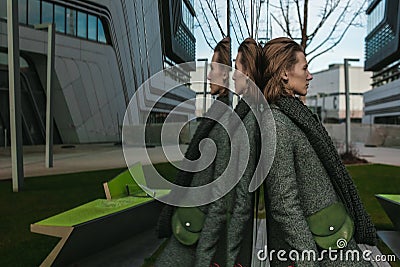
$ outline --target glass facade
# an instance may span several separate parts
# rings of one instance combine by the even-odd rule
[[[78,37],[87,38],[87,14],[82,12],[78,12],[78,18],[77,33]]]
[[[193,35],[194,33],[194,17],[189,10],[186,4],[186,3],[183,2],[182,5],[182,13],[183,21],[186,26]]]
[[[68,8],[66,10],[66,33],[70,35],[76,35],[76,27],[77,29],[76,20],[76,10],[75,10]]]
[[[55,12],[55,16],[54,20],[57,32],[65,33],[65,7],[56,5],[54,8]]]
[[[39,24],[40,24],[40,4],[41,4],[39,0],[29,0],[28,3],[28,24],[32,25]]]
[[[384,19],[385,12],[386,0],[381,0],[375,7],[372,11],[368,16],[367,25],[367,34],[368,34],[373,30],[374,30],[377,25]]]
[[[56,27],[56,32],[65,34],[102,43],[107,43],[107,38],[104,26],[105,26],[104,21],[97,16],[84,11],[82,11],[77,8],[67,7],[63,5],[43,0],[18,0],[19,18],[19,22],[22,24],[27,24],[31,26],[42,23],[54,22]],[[0,0],[0,18],[6,19],[7,15],[7,0]]]
[[[42,4],[42,23],[49,23],[53,22],[53,4],[49,3],[50,2],[43,1]]]
[[[103,24],[99,18],[97,18],[97,22],[98,36],[98,41],[101,42],[105,43],[106,42],[106,38],[105,33],[103,28]]]
[[[6,18],[7,14],[7,0],[0,0],[0,18]]]
[[[19,22],[25,24],[27,24],[27,0],[18,0],[19,17]]]
[[[88,15],[88,39],[91,40],[97,40],[97,17],[96,17],[92,15]]]

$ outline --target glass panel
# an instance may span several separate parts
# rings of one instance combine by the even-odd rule
[[[88,39],[96,41],[97,39],[97,19],[96,17],[92,15],[88,15]]]
[[[367,33],[369,33],[373,30],[374,30],[377,25],[382,21],[385,15],[385,12],[386,0],[383,0],[377,4],[373,10],[368,16],[367,23]]]
[[[7,0],[0,0],[0,18],[6,18],[7,16]]]
[[[8,66],[8,54],[6,53],[0,52],[0,65],[3,65]],[[24,68],[29,67],[28,63],[27,62],[24,58],[20,57],[20,68]]]
[[[42,23],[49,23],[53,22],[53,4],[48,2],[43,1],[42,4]]]
[[[40,24],[40,1],[38,0],[29,0],[28,3],[28,24],[31,25]]]
[[[19,17],[19,22],[25,24],[27,23],[27,0],[20,0],[18,1]]]
[[[76,35],[76,10],[75,10],[68,8],[66,10],[66,33],[72,35]]]
[[[87,38],[87,14],[82,12],[78,12],[78,30],[77,34],[78,36],[83,38]]]
[[[56,26],[56,31],[60,32],[65,33],[65,8],[61,6],[55,5],[55,19],[54,19]]]
[[[100,19],[98,19],[98,41],[102,43],[106,43],[105,33],[104,30],[103,25]]]
[[[192,34],[193,34],[194,30],[193,26],[194,24],[194,17],[193,17],[185,3],[183,1],[182,6],[182,16],[184,24],[185,24]]]

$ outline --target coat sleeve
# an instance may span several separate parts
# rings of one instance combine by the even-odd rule
[[[239,182],[236,186],[234,192],[234,199],[232,215],[228,225],[227,234],[227,266],[231,267],[235,264],[243,242],[245,235],[248,230],[249,222],[252,217],[253,209],[253,200],[254,194],[249,192],[248,188],[253,176],[257,162],[256,150],[257,146],[255,138],[249,138],[249,157],[244,158],[240,152],[243,142],[238,141],[233,144],[233,150],[238,152],[238,170],[245,170]],[[245,123],[248,136],[254,136],[256,129],[255,119],[251,120],[252,117]]]
[[[279,226],[283,234],[282,237],[292,250],[295,250],[300,253],[305,250],[314,250],[317,256],[318,254],[317,248],[312,235],[310,231],[300,203],[298,187],[296,179],[295,160],[295,146],[297,136],[294,132],[287,129],[285,123],[276,120],[277,138],[276,150],[274,160],[266,181],[266,186],[268,198],[270,202],[269,208],[272,209],[268,212]],[[304,261],[298,260],[296,266],[318,266],[318,264],[308,261]],[[275,256],[274,260],[278,260]]]
[[[220,238],[225,230],[227,215],[227,205],[226,207],[227,198],[231,196],[228,194],[223,197],[207,205],[207,213],[201,233],[199,240],[197,244],[195,262],[194,267],[209,267],[216,253]],[[221,134],[217,149],[217,153],[215,160],[215,167],[213,180],[214,180],[221,176],[225,169],[230,156],[230,150],[226,147],[230,147],[229,142],[229,138],[223,134]],[[213,194],[220,194],[222,189],[214,186],[213,190]],[[223,151],[220,154],[218,151]]]

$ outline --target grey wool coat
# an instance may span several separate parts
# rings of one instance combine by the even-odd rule
[[[209,267],[212,262],[217,262],[221,267],[228,266],[233,266],[240,253],[251,253],[251,246],[252,244],[251,235],[253,204],[253,194],[249,193],[247,188],[253,175],[256,163],[254,139],[249,139],[250,147],[249,152],[251,156],[245,159],[240,157],[240,152],[243,148],[243,136],[235,134],[231,141],[226,133],[220,124],[216,124],[210,132],[208,137],[214,141],[217,147],[217,153],[214,161],[210,166],[194,175],[191,186],[200,186],[208,183],[222,175],[228,180],[235,176],[238,170],[244,170],[242,177],[235,177],[240,179],[236,186],[225,196],[207,205],[199,207],[207,215],[204,224],[198,243],[192,246],[185,246],[178,242],[174,236],[170,237],[164,250],[157,260],[155,266],[171,266],[184,267],[188,266],[205,267]],[[256,121],[254,116],[250,111],[243,120],[243,124],[248,132],[253,132],[256,126]],[[232,155],[234,168],[225,172],[232,150]],[[221,122],[228,124],[231,114],[227,113],[222,116]],[[244,255],[244,258],[250,259],[251,255]],[[247,245],[248,251],[242,248]],[[221,190],[221,188],[217,188],[214,190]]]
[[[294,262],[296,266],[371,266],[369,262],[362,261],[362,253],[352,238],[342,252],[349,250],[358,250],[361,261],[332,261],[325,255],[322,260],[313,261],[303,260],[291,261],[288,256],[291,249],[300,252],[307,250],[313,250],[319,256],[320,250],[316,245],[306,220],[308,216],[340,200],[334,190],[333,186],[327,173],[304,133],[275,105],[271,105],[272,112],[275,120],[277,142],[275,155],[272,166],[266,180],[266,203],[268,235],[268,252],[275,251],[271,259],[271,266],[291,266]],[[280,249],[286,251],[285,256],[282,260],[278,260],[277,253]]]

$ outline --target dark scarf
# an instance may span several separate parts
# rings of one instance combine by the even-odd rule
[[[359,197],[358,192],[337,151],[328,133],[321,123],[316,119],[314,114],[304,105],[300,99],[292,97],[282,97],[275,104],[304,132],[316,153],[326,170],[334,187],[335,191],[339,196],[353,220],[355,224],[355,231],[354,236],[357,243],[376,245],[376,230]]]
[[[202,118],[200,123],[189,145],[185,154],[185,158],[189,160],[196,160],[200,157],[199,144],[201,140],[207,137],[209,133],[215,125],[217,121],[215,121],[219,118],[224,114],[223,110],[218,108],[216,105],[212,105],[208,111],[207,110],[207,114],[217,119],[213,120],[208,118]],[[157,226],[157,232],[159,238],[163,238],[171,236],[172,232],[171,225],[171,220],[175,207],[170,205],[166,205],[161,212],[160,215]],[[192,182],[193,177],[194,173],[182,170],[179,170],[176,177],[174,183],[183,186],[188,187]],[[242,99],[235,108],[235,111],[238,115],[241,120],[246,116],[250,108]],[[217,100],[229,105],[229,95],[217,98]]]

